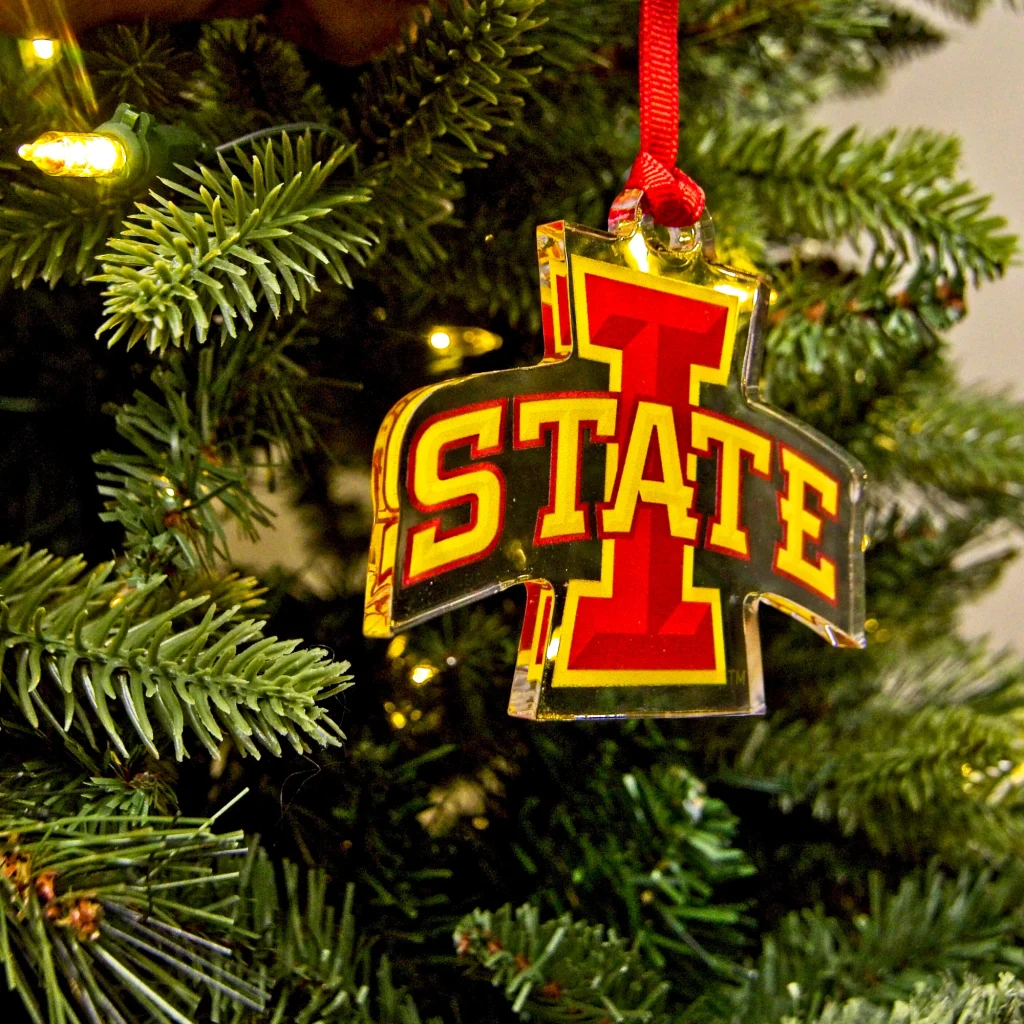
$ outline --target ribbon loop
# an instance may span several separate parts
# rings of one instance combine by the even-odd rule
[[[656,222],[668,227],[689,227],[699,220],[705,210],[705,194],[698,184],[679,168],[667,167],[648,152],[642,150],[633,165],[626,187],[642,189],[650,212]]]
[[[677,167],[679,111],[678,88],[678,0],[641,0],[640,23],[640,151],[631,171],[626,187],[643,189],[649,211],[657,222],[668,227],[687,227],[699,221],[705,207],[705,194],[692,179]]]

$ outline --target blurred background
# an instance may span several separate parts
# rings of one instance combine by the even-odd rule
[[[1024,234],[1024,17],[1002,5],[990,7],[977,25],[967,26],[936,16],[936,4],[915,4],[924,16],[941,23],[950,37],[947,46],[892,72],[888,87],[879,95],[830,103],[814,108],[820,123],[837,130],[856,123],[874,132],[890,127],[930,127],[958,135],[962,139],[964,173],[983,191],[995,195],[994,210],[1008,218],[1013,232]],[[1024,395],[1024,265],[1014,266],[1005,278],[968,295],[968,317],[950,333],[963,381],[988,388],[1008,388],[1020,400]],[[1024,652],[1024,558],[1009,568],[999,589],[968,608],[963,615],[963,632],[972,636],[989,633],[997,644],[1009,644]]]

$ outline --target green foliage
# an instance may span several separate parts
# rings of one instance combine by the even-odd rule
[[[321,264],[334,281],[352,283],[346,259],[362,263],[373,241],[399,236],[418,260],[432,260],[437,253],[428,228],[451,211],[452,179],[468,166],[481,166],[501,145],[490,138],[495,125],[509,125],[509,114],[522,105],[527,79],[512,63],[534,51],[516,42],[534,24],[529,17],[536,0],[500,0],[496,3],[468,4],[445,12],[440,6],[404,52],[384,58],[362,84],[367,103],[359,111],[360,126],[371,150],[354,185],[323,195],[328,178],[354,152],[349,146],[338,149],[323,163],[313,163],[309,135],[293,148],[287,133],[282,134],[279,156],[272,141],[265,145],[262,158],[235,155],[250,183],[246,189],[221,155],[218,170],[184,171],[198,189],[165,181],[164,185],[185,198],[181,205],[154,193],[158,206],[143,205],[111,244],[97,280],[105,284],[107,319],[100,329],[113,344],[125,336],[130,347],[144,338],[152,351],[206,339],[215,315],[219,316],[221,338],[234,337],[239,316],[248,327],[261,299],[276,315],[304,306],[317,287],[314,271]],[[361,217],[345,213],[344,207],[373,197],[372,211]]]
[[[135,196],[86,180],[48,178],[34,169],[19,168],[19,178],[3,185],[3,202],[0,206],[0,289],[10,282],[24,289],[38,278],[53,287],[60,282],[81,283],[94,271],[98,252],[111,234],[117,231]]]
[[[886,892],[879,875],[872,876],[869,904],[850,926],[815,909],[787,914],[774,933],[766,937],[755,977],[739,991],[730,1019],[747,1024],[785,1019],[814,1020],[828,1002],[862,996],[876,1005],[911,996],[919,984],[947,974],[962,978],[972,973],[994,979],[1001,971],[1021,969],[1020,937],[1023,926],[1020,905],[1024,882],[1018,871],[999,878],[965,872],[952,880],[933,869],[905,877],[895,892]]]
[[[266,1005],[266,992],[230,967],[233,898],[215,900],[219,890],[238,882],[237,854],[245,851],[241,832],[215,833],[214,820],[140,814],[136,809],[98,809],[90,799],[87,780],[81,779],[55,794],[19,773],[0,775],[0,946],[8,987],[19,994],[29,1018],[37,1024],[121,1024],[142,1019],[191,1024],[205,992],[260,1010]],[[35,806],[25,806],[30,795],[43,799]]]
[[[103,26],[89,35],[83,44],[85,65],[97,94],[97,102],[104,115],[112,114],[121,103],[127,103],[137,109],[144,110],[158,120],[179,120],[182,106],[187,105],[186,93],[195,68],[195,57],[189,50],[180,48],[169,30],[156,30],[145,22],[140,25]]]
[[[458,687],[458,700],[470,717],[484,716],[489,702],[493,696],[492,682],[506,672],[515,659],[516,640],[503,618],[476,606],[448,614],[435,623],[427,624],[406,635],[408,640],[401,657],[394,664],[395,670],[412,673],[418,665],[428,666],[433,673],[454,669]]]
[[[194,443],[202,436],[183,397],[170,388],[172,382],[163,377],[165,405],[137,391],[134,405],[122,407],[117,414],[118,432],[133,444],[139,454],[125,454],[103,451],[93,457],[99,467],[100,493],[108,500],[102,518],[119,523],[125,530],[125,549],[131,564],[147,575],[175,565],[188,571],[211,570],[217,556],[227,557],[224,514],[231,516],[252,539],[258,537],[257,526],[270,524],[270,511],[249,491],[246,465],[226,464],[211,443]]]
[[[267,140],[262,157],[235,154],[250,182],[246,189],[223,155],[219,157],[219,169],[182,170],[197,189],[165,180],[164,185],[185,198],[182,205],[153,193],[158,206],[143,205],[128,220],[120,238],[111,239],[98,281],[106,284],[106,318],[97,335],[109,334],[111,346],[125,336],[129,348],[144,338],[151,351],[164,351],[169,345],[187,346],[192,338],[204,343],[217,315],[221,340],[237,337],[237,318],[252,328],[252,316],[261,298],[276,316],[304,306],[316,288],[314,268],[322,264],[334,281],[351,281],[344,257],[362,261],[369,241],[339,208],[368,200],[366,191],[352,188],[321,194],[333,172],[353,154],[350,146],[337,149],[323,162],[313,162],[313,141],[308,131],[294,146],[285,131],[278,142]]]
[[[944,40],[942,34],[914,13],[878,0],[823,0],[819,2],[778,3],[766,0],[736,3],[731,0],[702,0],[685,5],[681,12],[680,43],[682,62],[682,91],[690,108],[708,105],[732,109],[747,116],[777,116],[793,113],[833,93],[871,88],[882,84],[888,66],[935,47]]]
[[[508,103],[509,126],[497,125],[491,135],[495,151],[487,165],[464,174],[465,191],[456,198],[453,217],[434,231],[444,263],[444,275],[423,275],[421,267],[403,260],[400,268],[426,302],[464,306],[472,316],[504,317],[535,332],[540,328],[536,273],[536,225],[562,218],[600,225],[619,180],[611,168],[628,166],[636,153],[636,117],[625,99],[635,91],[635,81],[600,49],[606,40],[628,41],[636,33],[636,10],[633,4],[598,0],[562,0],[542,5],[526,38],[537,53],[528,55],[529,84],[523,95],[527,105],[520,114],[514,98]]]
[[[972,659],[965,645],[952,643],[916,653],[897,647],[863,667],[860,684],[833,684],[828,715],[816,721],[800,720],[773,728],[766,722],[753,732],[740,761],[745,777],[769,780],[780,794],[784,807],[806,802],[818,818],[837,821],[846,834],[863,833],[878,850],[913,858],[934,852],[952,864],[1005,860],[1024,852],[1019,764],[1022,749],[1019,724],[1013,715],[992,713],[971,703],[994,695],[1004,706],[1012,694],[1019,705],[1021,666],[975,652]],[[857,688],[879,691],[859,700]]]
[[[535,47],[521,44],[520,38],[537,24],[531,18],[537,0],[486,0],[448,9],[433,5],[429,18],[420,21],[422,44],[387,52],[362,81],[363,93],[358,111],[360,129],[395,171],[415,174],[418,159],[429,155],[437,166],[457,175],[468,166],[479,166],[492,154],[501,150],[488,136],[495,124],[507,126],[507,113],[524,103],[519,93],[529,85],[525,75],[513,67],[512,60],[531,55]]]
[[[241,893],[235,926],[255,937],[255,973],[269,990],[268,1008],[255,1011],[219,994],[214,999],[210,1019],[235,1024],[263,1022],[278,1024],[422,1024],[413,1000],[393,983],[388,959],[382,956],[374,972],[368,943],[358,941],[353,907],[354,887],[348,885],[340,914],[328,900],[328,880],[324,870],[309,870],[303,888],[297,866],[286,862],[280,867],[284,885],[278,883],[273,865],[260,848],[251,853],[242,872]]]
[[[143,27],[102,29],[93,34],[95,48],[84,52],[85,69],[79,55],[69,54],[49,68],[32,69],[0,59],[0,124],[3,128],[4,152],[0,167],[0,292],[11,283],[23,289],[39,279],[53,287],[62,282],[80,284],[97,270],[97,256],[109,236],[117,232],[133,203],[145,194],[144,184],[126,187],[100,181],[50,177],[15,156],[17,147],[49,129],[89,130],[113,112],[121,98],[131,98],[154,114],[169,113],[184,81],[181,71],[189,62],[188,55],[173,51],[168,37]],[[85,83],[85,70],[89,70],[99,90],[99,108]]]
[[[898,634],[905,643],[934,640],[950,635],[955,629],[959,607],[989,589],[1015,554],[1011,539],[997,546],[990,519],[972,507],[966,515],[937,517],[924,511],[909,517],[894,511],[873,530],[868,556],[868,609],[879,628]]]
[[[835,244],[844,239],[856,244],[868,239],[875,257],[882,257],[887,268],[908,266],[937,278],[988,280],[1003,274],[1016,250],[1016,239],[1005,231],[1005,219],[988,213],[990,198],[977,195],[969,183],[956,179],[959,145],[956,139],[923,130],[863,137],[853,128],[830,140],[821,128],[796,136],[788,126],[756,125],[739,129],[711,129],[704,142],[699,160],[706,177],[724,173],[746,181],[762,212],[768,237],[783,243],[813,238]]]
[[[738,822],[721,800],[709,797],[702,782],[680,765],[672,764],[616,776],[613,771],[597,770],[573,806],[558,807],[550,840],[541,847],[547,857],[566,866],[567,878],[559,878],[559,889],[545,894],[556,907],[583,906],[590,916],[601,916],[632,937],[649,962],[660,970],[670,964],[682,990],[699,991],[707,984],[709,971],[726,977],[736,971],[731,959],[746,940],[745,927],[750,924],[742,905],[723,902],[717,890],[729,883],[753,874],[754,868],[743,852],[731,845]],[[608,822],[624,823],[626,827],[609,827]]]
[[[955,391],[948,382],[928,374],[911,374],[906,378],[897,394],[876,402],[859,436],[851,442],[851,448],[880,479],[905,478],[926,489],[931,488],[960,501],[980,503],[1020,524],[1023,520],[1020,500],[1024,492],[1024,409],[1007,396],[986,394],[980,391]]]
[[[437,744],[420,756],[411,757],[396,743],[375,743],[368,737],[350,749],[350,759],[341,769],[345,776],[331,810],[343,847],[360,851],[348,860],[354,862],[352,879],[369,894],[367,900],[378,916],[392,921],[401,937],[424,942],[423,922],[430,914],[445,911],[451,915],[449,894],[456,874],[449,866],[439,866],[430,856],[429,833],[423,825],[422,812],[429,807],[422,779],[434,763],[446,764],[457,750],[456,744]],[[411,849],[403,845],[411,839]]]
[[[559,1022],[595,1022],[611,1019],[627,1024],[667,1024],[669,1019],[664,1009],[668,985],[652,972],[644,968],[638,954],[613,931],[584,922],[574,922],[568,914],[554,920],[542,921],[538,910],[527,903],[514,912],[509,905],[493,912],[478,910],[464,918],[455,931],[455,945],[460,956],[467,957],[476,974],[489,979],[494,987],[501,987],[514,1012],[524,1020]]]
[[[539,23],[532,15],[540,0],[472,0],[455,6],[431,0],[429,15],[421,15],[415,38],[407,38],[403,47],[387,52],[361,80],[361,92],[354,98],[351,119],[365,141],[364,170],[360,180],[373,190],[373,224],[385,244],[392,238],[399,239],[417,263],[430,265],[440,256],[430,228],[451,216],[453,200],[461,191],[457,178],[468,168],[480,168],[505,149],[496,128],[507,127],[523,105],[536,47],[529,42],[529,34]]]
[[[305,374],[289,355],[297,343],[297,328],[283,335],[273,330],[269,314],[255,330],[241,334],[230,347],[206,346],[195,356],[174,351],[150,375],[159,397],[136,391],[134,402],[116,411],[117,430],[136,449],[131,455],[102,450],[93,458],[99,467],[100,492],[107,500],[103,519],[119,523],[126,530],[125,547],[132,570],[145,575],[173,570],[212,573],[217,558],[228,559],[225,519],[230,518],[253,540],[259,527],[270,524],[270,510],[254,496],[249,485],[250,467],[258,459],[271,469],[271,459],[296,458],[314,447],[315,435],[299,404],[295,391],[303,385]]]
[[[440,226],[435,233],[443,250],[460,252],[459,260],[446,259],[444,279],[416,278],[416,267],[402,269],[416,280],[430,302],[453,302],[466,306],[471,315],[506,318],[514,325],[522,324],[535,333],[540,330],[536,261],[536,225],[561,218],[600,225],[619,182],[610,167],[630,165],[637,143],[635,120],[626,110],[610,109],[604,86],[595,82],[597,59],[578,53],[579,64],[568,77],[545,74],[550,64],[532,81],[530,118],[500,136],[509,154],[466,176],[467,195],[455,205],[456,223]],[[559,49],[555,39],[539,53],[544,62],[553,61]],[[598,16],[583,10],[578,16],[588,25]],[[557,180],[551,181],[551,166],[558,167]],[[534,212],[527,220],[522,217],[524,207]],[[576,13],[571,4],[565,13]]]
[[[174,767],[168,762],[155,761],[143,750],[125,761],[109,750],[104,758],[93,761],[83,759],[74,764],[54,761],[32,761],[12,767],[8,761],[0,775],[2,779],[2,801],[6,814],[43,820],[67,817],[77,813],[90,815],[98,822],[114,816],[145,818],[153,814],[169,816],[178,812]]]
[[[933,986],[924,986],[907,1000],[895,1002],[890,1009],[884,1009],[862,999],[853,999],[841,1004],[829,1004],[817,1020],[817,1024],[1017,1024],[1024,1019],[1024,989],[1011,974],[1003,974],[996,983],[986,984],[970,977],[960,985],[948,982],[937,989]]]
[[[858,273],[843,270],[831,260],[811,260],[777,268],[772,280],[779,296],[770,313],[771,328],[766,338],[764,376],[768,399],[832,435],[858,420],[870,403],[899,389],[907,370],[925,364],[941,350],[941,333],[963,318],[963,301],[946,284],[938,284],[930,275],[919,273],[902,287],[892,265]],[[837,380],[845,382],[841,389],[834,387]]]
[[[248,132],[283,124],[306,121],[329,124],[334,120],[333,112],[318,84],[312,82],[297,48],[268,29],[263,18],[244,20],[220,20],[202,24],[197,51],[202,66],[194,85],[200,108],[197,117],[211,138],[224,142]]]
[[[3,691],[32,728],[47,727],[66,737],[74,732],[95,748],[103,733],[123,758],[129,756],[124,734],[159,757],[158,743],[170,739],[179,760],[185,756],[184,735],[186,726],[215,757],[223,739],[230,737],[241,751],[260,757],[257,744],[279,756],[281,735],[299,752],[309,749],[309,741],[335,746],[344,735],[317,702],[345,687],[347,664],[328,661],[323,649],[297,649],[297,643],[264,636],[259,621],[237,618],[233,607],[220,611],[205,596],[181,600],[155,615],[140,614],[153,592],[164,584],[160,576],[137,586],[113,576],[112,562],[87,572],[82,558],[58,559],[46,553],[6,546],[0,549],[0,642],[3,655]],[[199,623],[184,625],[183,617],[201,606],[205,612]]]

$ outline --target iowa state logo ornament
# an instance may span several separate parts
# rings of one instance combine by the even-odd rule
[[[508,713],[533,719],[761,713],[764,706],[757,608],[763,602],[789,614],[837,646],[863,647],[863,470],[850,456],[816,432],[758,400],[761,340],[769,290],[761,280],[713,262],[707,219],[693,229],[656,229],[640,214],[640,191],[628,191],[613,206],[610,233],[555,222],[537,229],[546,356],[539,365],[480,374],[423,388],[403,398],[388,414],[377,437],[372,478],[374,514],[364,622],[365,635],[381,638],[515,584],[526,586],[526,611]]]

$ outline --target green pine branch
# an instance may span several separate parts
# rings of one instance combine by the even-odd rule
[[[839,1004],[829,1004],[817,1019],[815,1024],[1020,1024],[1024,1019],[1024,988],[1011,974],[1005,973],[994,983],[984,983],[971,976],[959,985],[947,981],[924,984],[909,999],[896,1001],[890,1008],[880,1007],[858,997]]]
[[[939,353],[942,345],[941,333],[963,318],[964,302],[949,285],[921,273],[908,282],[900,282],[892,267],[875,267],[862,274],[843,269],[830,260],[818,260],[774,268],[772,280],[778,296],[769,315],[770,328],[765,341],[764,385],[768,399],[833,436],[860,420],[865,408],[880,395],[897,391],[907,370],[925,364]]]
[[[276,316],[303,307],[317,288],[314,269],[322,266],[335,281],[351,283],[345,258],[363,262],[370,241],[342,208],[369,200],[368,192],[354,187],[324,192],[332,174],[353,154],[352,146],[337,149],[323,162],[313,160],[313,140],[308,132],[294,144],[284,131],[277,142],[267,140],[260,155],[246,156],[236,150],[236,158],[248,180],[245,187],[222,154],[217,168],[181,169],[189,185],[164,180],[165,186],[184,198],[181,205],[154,192],[155,205],[139,205],[140,212],[129,217],[120,237],[110,239],[110,252],[104,254],[102,273],[93,278],[105,284],[106,319],[97,332],[112,345],[125,337],[129,348],[143,339],[153,352],[204,341],[217,323],[221,341],[238,335],[238,319],[251,329],[261,299]]]
[[[1024,662],[1010,650],[992,653],[984,641],[965,641],[954,634],[931,640],[919,649],[903,648],[898,642],[878,663],[870,683],[878,688],[899,712],[907,713],[939,708],[965,707],[979,715],[1013,722],[1019,712],[1024,694]],[[986,778],[983,795],[993,807],[1017,786],[1022,774],[1003,761],[994,767],[983,765]],[[968,777],[961,785],[965,793],[977,789],[980,780],[974,770],[966,771],[965,762],[960,765],[961,774]]]
[[[878,1005],[913,996],[918,985],[946,975],[961,979],[972,974],[995,980],[1003,971],[1021,971],[1020,939],[1024,923],[1020,907],[1024,880],[1018,871],[1001,877],[965,872],[953,879],[932,868],[906,877],[895,891],[886,891],[880,875],[872,874],[868,906],[850,925],[824,914],[820,909],[789,913],[766,939],[754,978],[739,991],[730,1018],[736,1024],[767,1024],[781,1019],[814,1020],[829,1002],[859,997]]]
[[[1,55],[0,120],[5,141],[0,171],[0,291],[10,283],[25,289],[36,279],[53,286],[62,281],[79,285],[97,270],[97,258],[108,237],[118,232],[133,203],[145,195],[145,183],[126,188],[100,181],[49,177],[15,156],[18,146],[51,129],[89,130],[114,111],[119,100],[130,98],[155,114],[177,112],[178,94],[184,87],[184,70],[191,61],[186,51],[173,49],[169,35],[151,32],[145,25],[130,29],[126,27],[100,29],[91,35],[82,54],[67,54],[51,66],[38,69],[8,66]],[[87,70],[98,91],[98,103],[91,101],[91,92],[83,87]]]
[[[434,232],[445,255],[444,275],[428,274],[414,264],[403,268],[402,284],[414,279],[425,300],[438,305],[458,303],[476,316],[500,317],[535,332],[541,328],[537,295],[536,225],[558,219],[600,225],[621,182],[614,171],[628,167],[635,155],[637,140],[634,129],[624,130],[623,121],[628,115],[614,108],[605,77],[616,73],[596,70],[592,64],[549,82],[544,73],[534,79],[529,95],[529,115],[512,131],[504,132],[509,152],[492,160],[485,171],[471,171],[465,176],[466,195],[456,202],[454,223],[442,225]],[[546,47],[539,56],[546,62],[550,57]],[[547,24],[536,35],[547,37]],[[529,218],[522,217],[524,208],[533,211]],[[559,168],[554,180],[551,174],[552,166]]]
[[[173,31],[153,31],[148,25],[103,27],[88,35],[82,44],[85,64],[96,90],[98,108],[109,115],[121,101],[129,102],[159,118],[180,119],[188,95],[195,101],[189,113],[208,137],[229,139],[239,134],[238,112],[251,110],[252,98],[243,99],[230,85],[229,67],[238,82],[252,82],[254,69],[241,67],[247,57],[261,69],[266,90],[260,94],[268,113],[254,127],[301,120],[330,121],[331,115],[317,88],[310,86],[295,48],[252,22],[219,22],[204,27],[198,55],[177,40]],[[145,183],[129,191],[92,180],[50,179],[12,157],[2,166],[7,182],[0,211],[0,286],[9,280],[23,288],[39,278],[52,286],[61,281],[78,284],[95,274],[106,240],[121,233],[125,216],[146,193]],[[0,115],[15,146],[48,128],[68,126],[66,110],[59,115],[40,96],[33,101],[21,70],[0,91]],[[50,78],[64,90],[74,90],[61,61],[36,89],[42,95]],[[308,100],[304,104],[286,103],[280,98],[297,90]]]
[[[174,586],[162,586],[152,591],[147,599],[140,603],[139,614],[149,616],[162,612],[180,601],[198,599],[216,604],[220,608],[235,608],[237,616],[257,619],[266,617],[264,595],[267,589],[256,578],[236,572],[219,573],[212,575],[197,572],[183,575],[174,579]],[[201,602],[196,611],[186,614],[184,621],[193,623],[202,619]],[[132,585],[138,585],[143,580],[129,575],[126,580]]]
[[[683,7],[680,27],[681,85],[686,105],[725,107],[747,116],[781,116],[795,112],[831,94],[881,86],[889,67],[912,56],[935,49],[945,38],[937,29],[912,12],[878,0],[813,0],[754,0],[737,4],[734,0],[703,0]]]
[[[302,886],[298,866],[287,862],[280,866],[284,884],[279,884],[273,865],[261,848],[252,851],[241,873],[239,910],[234,926],[252,939],[254,974],[268,990],[268,1004],[265,1011],[234,1002],[227,993],[215,995],[211,1008],[212,1018],[225,1024],[376,1024],[422,1024],[415,1005],[406,991],[393,983],[388,957],[380,957],[375,970],[369,943],[357,937],[354,910],[354,886],[347,886],[343,905],[338,909],[329,902],[327,872],[310,869]]]
[[[188,93],[197,65],[195,54],[169,29],[155,29],[145,22],[139,25],[104,26],[87,35],[82,44],[85,67],[90,77],[102,115],[111,115],[122,102],[144,111],[157,120],[180,120],[184,109],[190,108]]]
[[[314,448],[317,436],[302,411],[298,390],[304,386],[305,373],[290,356],[299,341],[297,327],[286,333],[274,331],[269,314],[255,330],[242,332],[231,346],[205,346],[196,355],[172,351],[151,375],[155,393],[136,392],[133,402],[120,407],[114,415],[118,433],[133,445],[133,453],[102,451],[94,456],[106,508],[100,518],[120,524],[126,532],[125,546],[131,571],[145,575],[174,570],[212,574],[218,558],[228,560],[226,520],[234,521],[250,538],[256,539],[259,527],[270,525],[272,512],[251,491],[249,479],[253,464],[296,458]]]
[[[469,0],[455,6],[431,0],[429,12],[421,15],[416,32],[379,59],[361,81],[361,90],[352,103],[351,121],[363,140],[362,158],[365,169],[359,180],[373,190],[373,225],[384,245],[398,239],[416,264],[431,266],[443,255],[432,230],[451,217],[454,200],[462,193],[461,175],[468,169],[484,167],[505,149],[501,130],[510,127],[518,117],[531,77],[538,67],[532,35],[542,22],[533,16],[540,0]]]
[[[874,621],[874,633],[881,629],[900,636],[908,644],[939,640],[955,633],[960,607],[992,588],[1015,555],[1015,545],[1008,536],[1003,545],[996,544],[991,517],[973,505],[961,516],[938,517],[923,511],[909,517],[893,511],[873,529],[867,559],[867,586],[869,619]]]
[[[250,538],[258,538],[258,527],[271,524],[271,511],[254,496],[248,485],[248,468],[243,464],[226,464],[214,446],[195,443],[196,425],[188,421],[190,411],[180,396],[170,392],[167,406],[137,391],[134,403],[122,407],[116,417],[118,432],[135,446],[137,455],[102,451],[96,454],[100,494],[106,499],[102,520],[119,523],[125,529],[125,548],[131,572],[139,571],[144,576],[176,566],[186,572],[212,572],[217,557],[228,558],[225,514],[238,523]],[[182,418],[190,432],[179,433]]]
[[[241,832],[216,833],[214,819],[152,816],[129,810],[98,809],[91,803],[87,779],[77,781],[78,802],[74,801],[74,785],[62,793],[68,806],[64,811],[47,804],[25,809],[20,784],[0,775],[0,950],[9,989],[18,993],[33,1024],[127,1024],[150,1021],[196,1024],[202,998],[215,991],[223,998],[259,1010],[266,1006],[267,992],[233,967],[231,942],[234,932],[230,888],[238,886],[238,854],[245,852]]]
[[[312,82],[299,50],[268,27],[263,17],[242,20],[220,20],[203,23],[196,51],[201,65],[191,84],[199,107],[195,117],[209,137],[223,143],[249,132],[295,122],[312,122],[331,126],[337,118],[319,84]]]
[[[753,732],[739,761],[739,783],[775,790],[784,808],[806,804],[819,819],[837,822],[845,835],[861,834],[879,851],[914,859],[935,855],[952,864],[1001,862],[1024,852],[1022,743],[1015,713],[1020,707],[1021,665],[977,652],[969,659],[967,647],[938,646],[916,654],[898,646],[850,680],[829,683],[828,714],[816,721],[797,721],[774,728],[765,722]],[[1005,713],[990,713],[980,699],[986,696]]]
[[[495,912],[477,910],[464,918],[453,933],[457,952],[470,965],[472,975],[489,979],[492,985],[502,989],[514,1012],[525,1020],[558,1022],[614,1020],[626,1024],[668,1024],[665,1002],[669,984],[644,967],[640,958],[624,939],[598,925],[573,921],[568,914],[553,920],[542,921],[538,910],[528,903],[515,911],[508,905]]]
[[[364,94],[382,98],[359,112],[367,152],[355,184],[325,194],[328,179],[353,153],[351,146],[338,149],[322,164],[313,162],[310,138],[300,139],[294,152],[286,133],[278,145],[268,142],[259,157],[235,156],[249,182],[244,187],[222,155],[218,168],[186,172],[189,184],[163,183],[185,199],[180,204],[154,193],[157,205],[141,206],[111,245],[97,279],[105,284],[107,318],[99,331],[113,344],[124,337],[130,346],[144,339],[153,351],[206,339],[216,315],[222,339],[236,336],[238,318],[251,327],[251,315],[264,301],[276,316],[304,305],[317,288],[314,271],[322,267],[335,281],[351,284],[348,259],[362,264],[373,241],[401,237],[417,259],[433,260],[438,252],[428,229],[450,214],[456,179],[466,167],[482,165],[501,145],[492,135],[521,105],[528,78],[514,64],[534,51],[519,38],[536,24],[529,16],[537,0],[489,0],[443,11],[440,5],[403,52],[386,56],[363,82]],[[370,201],[364,214],[346,214],[346,206]]]
[[[108,237],[118,230],[135,196],[122,190],[111,189],[94,181],[49,177],[23,163],[16,171],[16,175],[0,185],[3,201],[0,205],[0,290],[10,283],[24,289],[37,279],[53,287],[62,281],[79,285],[95,271],[98,255]]]
[[[539,0],[472,0],[455,8],[432,3],[429,16],[421,16],[415,38],[407,37],[406,46],[388,51],[363,78],[354,118],[363,138],[379,153],[375,159],[363,158],[368,167],[378,163],[384,172],[416,183],[420,174],[439,180],[438,171],[457,175],[468,167],[481,167],[501,146],[491,133],[494,126],[509,127],[509,116],[524,103],[521,93],[528,88],[531,65],[518,66],[537,51],[528,36],[540,23],[532,17]]]
[[[309,744],[338,745],[343,735],[318,702],[346,687],[346,663],[328,661],[326,651],[264,636],[261,623],[252,619],[239,620],[234,608],[220,610],[203,596],[181,600],[155,615],[142,614],[153,592],[164,584],[161,576],[136,586],[115,576],[112,562],[88,572],[82,558],[59,559],[45,553],[7,546],[0,549],[0,648],[3,658],[3,689],[8,703],[34,728],[45,728],[97,749],[104,737],[123,757],[129,756],[128,743],[141,743],[156,758],[162,744],[169,740],[179,761],[185,756],[184,736],[187,729],[216,757],[220,742],[230,738],[241,751],[259,758],[259,747],[279,756],[282,736],[298,751],[309,750]],[[184,618],[201,607],[205,613],[197,624]]]
[[[987,394],[977,391],[956,391],[947,381],[932,374],[909,374],[897,394],[880,399],[869,413],[861,431],[849,444],[878,480],[909,480],[919,487],[935,489],[958,501],[981,503],[1018,524],[1022,522],[1021,500],[1024,494],[1024,408],[1007,396]]]
[[[701,991],[715,975],[728,977],[736,972],[735,957],[747,940],[749,921],[744,904],[726,902],[718,892],[755,871],[745,854],[731,844],[739,823],[722,801],[708,796],[703,783],[679,764],[617,774],[613,771],[594,771],[590,785],[573,798],[573,806],[559,806],[536,860],[566,865],[545,897],[557,908],[582,907],[590,917],[599,917],[634,939],[634,945],[657,970],[670,970],[681,991]],[[622,823],[622,827],[609,827],[609,822]]]
[[[45,761],[26,761],[14,767],[10,758],[0,776],[0,801],[8,815],[38,818],[42,820],[71,817],[78,814],[103,822],[121,818],[142,819],[154,814],[167,818],[179,812],[179,806],[174,786],[175,768],[168,761],[157,761],[142,750],[125,761],[111,751],[102,759],[63,762]]]
[[[989,280],[1003,275],[1016,250],[1016,239],[1005,231],[1005,220],[988,212],[990,200],[956,177],[959,149],[956,139],[923,130],[864,137],[853,128],[830,140],[822,128],[796,137],[788,126],[756,125],[741,129],[711,129],[693,163],[698,177],[735,176],[746,182],[765,219],[768,237],[783,243],[815,238],[834,244],[846,239],[856,244],[866,240],[887,265],[912,267],[933,277],[948,274],[957,279]]]

